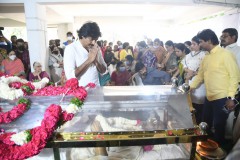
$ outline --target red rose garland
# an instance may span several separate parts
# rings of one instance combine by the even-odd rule
[[[30,106],[30,104],[29,100],[25,99],[21,98],[23,99],[21,99],[18,101],[18,105],[14,106],[11,111],[5,112],[3,113],[2,111],[0,114],[0,124],[5,123],[9,123],[20,117]]]
[[[41,126],[34,128],[28,131],[31,135],[31,139],[26,143],[22,145],[17,145],[11,140],[11,136],[15,133],[0,133],[0,159],[9,159],[13,160],[29,158],[40,153],[45,146],[48,140],[52,135],[55,129],[59,126],[68,121],[72,119],[74,115],[73,113],[67,113],[67,111],[62,111],[61,107],[57,105],[53,104],[47,108],[45,112],[44,117],[41,123]],[[71,100],[71,103],[80,108],[83,103],[82,101],[86,98],[87,94],[85,88],[91,88],[95,87],[95,84],[91,83],[84,88],[78,86],[78,82],[77,79],[69,79],[64,87],[57,87],[49,86],[41,89],[37,91],[34,95],[59,95],[64,93],[68,95],[73,95],[77,97]],[[54,92],[50,94],[53,90]]]
[[[0,159],[9,159],[13,160],[29,158],[30,157],[39,154],[41,151],[45,146],[48,140],[52,135],[57,126],[58,121],[59,121],[62,110],[60,106],[53,104],[49,106],[45,112],[44,117],[41,123],[41,126],[37,127],[34,128],[30,130],[32,137],[31,141],[21,146],[15,145],[10,139],[10,138],[13,133],[8,133],[0,135]]]
[[[84,89],[88,87],[90,88],[94,88],[95,86],[95,84],[94,83],[90,83],[85,87],[78,86],[78,80],[75,78],[71,78],[73,79],[69,79],[66,83],[65,86],[56,86],[58,87],[52,86],[48,86],[38,90],[38,91],[32,94],[32,95],[37,96],[52,96],[61,95],[66,93],[66,95],[72,95],[80,99],[80,100],[84,100],[85,99],[87,95],[87,91]]]
[[[0,71],[0,77],[6,76],[4,77],[9,77],[11,75],[8,75]]]
[[[34,85],[30,82],[24,84],[20,82],[13,82],[9,84],[9,87],[17,89],[20,89],[21,88],[24,93],[25,97],[27,95],[30,95],[35,89]]]

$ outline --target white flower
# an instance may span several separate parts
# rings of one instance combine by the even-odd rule
[[[1,80],[2,83],[8,84],[12,82],[16,82],[27,83],[28,81],[24,79],[22,79],[16,76],[11,76],[13,77],[2,77]]]
[[[9,87],[9,83],[16,82],[27,83],[28,81],[15,76],[13,77],[4,77],[4,76],[0,78],[0,98],[8,99],[13,100],[17,98],[22,97],[24,94],[22,90],[21,89],[17,89],[11,88]]]
[[[26,131],[23,131],[16,134],[13,134],[10,139],[12,141],[16,144],[18,145],[22,145],[28,142],[27,139],[28,135]]]
[[[49,81],[49,79],[45,77],[45,79],[44,77],[41,81],[37,82],[33,82],[32,84],[34,85],[36,91],[36,89],[39,89],[44,88]]]
[[[23,97],[24,93],[22,90],[23,89],[17,89],[16,88],[15,93],[16,98]]]
[[[79,108],[78,109],[77,105],[71,103],[71,104],[68,105],[66,109],[66,112],[69,113],[73,113],[74,114],[78,112]]]

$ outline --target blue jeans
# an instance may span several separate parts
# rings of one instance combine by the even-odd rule
[[[208,125],[209,126],[207,131],[210,136],[212,134],[211,131],[212,125],[213,125],[215,132],[214,131],[213,136],[214,140],[220,144],[223,144],[225,140],[224,136],[225,134],[225,129],[226,123],[229,113],[230,112],[226,110],[224,106],[226,102],[227,99],[225,98],[220,99],[212,101],[208,101],[206,97],[203,109],[202,120],[202,121],[207,123]]]

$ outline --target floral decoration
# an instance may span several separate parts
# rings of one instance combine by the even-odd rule
[[[0,115],[0,124],[5,123],[9,123],[15,120],[21,116],[28,108],[29,110],[30,105],[30,101],[27,99],[21,98],[20,100],[19,98],[18,104],[11,109],[10,111],[6,112],[1,112]]]
[[[89,87],[88,85],[84,88],[85,87],[79,86],[78,85],[78,80],[75,78],[71,78],[73,79],[69,79],[66,83],[65,86],[53,86],[51,85],[38,90],[31,95],[38,96],[55,96],[64,94],[68,95],[72,95],[79,99],[83,101],[86,97],[87,96],[87,92],[85,88],[88,87]],[[90,86],[95,86],[92,84],[91,84]]]
[[[9,159],[14,160],[25,159],[35,155],[39,153],[45,146],[48,140],[52,135],[54,131],[57,127],[57,124],[60,119],[60,116],[62,112],[62,110],[60,106],[52,104],[46,109],[43,120],[42,120],[41,124],[42,125],[29,130],[32,137],[30,141],[27,143],[22,144],[24,145],[18,145],[14,143],[15,142],[11,140],[12,136],[15,133],[9,133],[1,134],[0,137],[0,159]]]
[[[0,135],[0,159],[9,159],[13,160],[24,159],[31,157],[40,153],[42,149],[46,146],[47,142],[52,135],[55,129],[73,118],[75,113],[79,111],[87,95],[87,93],[84,87],[78,86],[76,79],[70,79],[64,87],[58,87],[48,86],[44,88],[40,89],[33,93],[33,95],[38,95],[38,96],[42,95],[46,96],[57,95],[61,95],[65,93],[68,95],[72,95],[76,97],[71,99],[70,103],[63,112],[61,106],[53,104],[48,107],[45,112],[44,117],[41,123],[42,125],[29,130],[23,131],[19,133],[4,133],[4,130]],[[24,105],[26,109],[31,104],[26,99],[22,99],[18,101],[18,105]],[[20,85],[13,84],[19,87]],[[89,85],[92,86],[94,85]]]
[[[27,131],[20,132],[12,135],[11,136],[10,140],[12,141],[17,145],[22,145],[28,143],[30,140],[31,142],[32,136],[29,130],[25,130]]]
[[[96,87],[96,84],[94,83],[90,83],[85,87],[94,88]]]
[[[33,93],[35,89],[40,89],[46,86],[49,81],[47,78],[43,78],[41,81],[37,82],[28,82],[27,80],[14,76],[6,77],[8,76],[4,76],[0,77],[0,98],[8,99],[12,100],[16,99],[25,95],[29,95]]]

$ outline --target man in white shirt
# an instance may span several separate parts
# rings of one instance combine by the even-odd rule
[[[232,52],[236,58],[239,68],[240,68],[240,46],[238,46],[236,42],[237,42],[238,38],[238,31],[234,28],[227,28],[222,31],[222,34],[220,38],[221,42],[221,45],[226,49]]]
[[[96,42],[97,40],[101,35],[100,29],[96,22],[87,22],[79,29],[78,33],[79,41],[76,41],[66,47],[64,54],[64,68],[67,80],[68,79],[73,78],[77,78],[79,81],[79,85],[81,86],[85,86],[90,82],[94,83],[99,86],[99,81],[98,72],[103,74],[106,70],[106,63],[105,63],[100,50]]]

